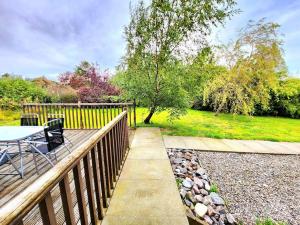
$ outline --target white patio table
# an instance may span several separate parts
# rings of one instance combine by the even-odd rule
[[[18,168],[14,165],[13,165],[16,170],[21,177],[22,179],[24,176],[23,155],[21,144],[22,144],[22,141],[26,140],[44,131],[45,126],[0,126],[0,146],[7,146],[5,147],[16,145],[18,146],[18,153],[20,157],[20,168]],[[9,174],[12,175],[16,175],[14,174],[7,173],[5,174],[1,173],[1,175],[5,175]],[[8,152],[5,153],[8,154]]]

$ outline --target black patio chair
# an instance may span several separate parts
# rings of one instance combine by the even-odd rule
[[[62,120],[60,119],[53,119],[45,124],[44,127],[44,135],[46,135],[42,138],[31,140],[24,141],[24,142],[29,144],[31,148],[31,150],[36,168],[37,173],[39,174],[39,172],[35,153],[39,154],[45,158],[51,166],[55,166],[54,165],[52,161],[52,154],[57,162],[57,156],[56,154],[58,149],[61,145],[66,148],[69,152],[70,154],[70,150],[65,143],[64,138],[63,131],[63,127]],[[62,147],[60,150],[63,149]]]
[[[38,114],[30,113],[29,114],[25,114],[21,115],[21,121],[20,119],[21,126],[38,126]]]
[[[48,114],[47,119],[48,122],[56,119],[61,119],[63,126],[64,128],[64,114]]]
[[[53,120],[60,119],[62,121],[63,129],[62,131],[64,132],[64,119],[65,121],[64,116],[64,114],[48,114],[47,120],[48,122]],[[69,138],[65,135],[63,133],[63,135],[67,142],[71,145],[73,145]]]

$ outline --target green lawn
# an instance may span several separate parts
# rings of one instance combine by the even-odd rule
[[[152,119],[152,124],[146,126],[161,127],[164,134],[168,135],[189,136],[200,136],[216,138],[243,139],[251,140],[252,139],[260,140],[300,142],[300,119],[295,119],[275,117],[252,117],[239,115],[221,114],[215,117],[215,113],[195,110],[188,110],[187,114],[179,119],[172,121],[168,121],[166,112],[155,114]],[[141,108],[137,108],[137,126],[145,126],[142,121],[147,115],[147,109]]]
[[[147,115],[147,109],[143,108],[137,108],[137,127],[146,126],[161,127],[164,134],[168,135],[189,136],[200,136],[216,138],[243,139],[249,139],[279,141],[300,142],[300,119],[295,119],[272,117],[254,117],[226,114],[222,114],[215,116],[213,112],[209,112],[194,110],[188,110],[187,114],[179,119],[173,121],[169,121],[166,112],[155,114],[152,119],[152,123],[148,125],[143,124],[143,120]],[[19,125],[20,112],[4,111],[0,111],[0,125]]]
[[[0,126],[11,125],[20,125],[20,114],[21,114],[18,110],[17,112],[13,111],[0,110]]]

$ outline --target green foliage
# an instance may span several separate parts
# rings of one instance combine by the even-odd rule
[[[256,225],[287,225],[287,223],[278,221],[274,221],[273,219],[269,218],[266,218],[262,219],[257,219],[256,221]]]
[[[292,78],[282,81],[278,91],[277,92],[276,96],[278,101],[274,101],[274,108],[278,113],[278,115],[289,116],[293,118],[300,118],[300,79]]]
[[[210,188],[210,192],[213,192],[218,193],[219,191],[217,184],[213,183],[212,184]]]
[[[212,49],[207,47],[201,50],[196,57],[192,60],[191,64],[187,64],[186,73],[185,77],[186,85],[185,89],[188,90],[190,98],[193,103],[193,108],[203,109],[203,93],[206,85],[213,79],[223,73],[226,72],[226,68],[224,66],[220,66],[215,62],[215,58],[213,54]]]
[[[185,88],[184,69],[178,59],[181,53],[180,49],[194,32],[203,36],[209,34],[211,26],[221,23],[228,17],[234,14],[232,7],[236,4],[233,0],[183,1],[177,0],[165,1],[152,0],[149,6],[145,6],[142,0],[131,12],[131,20],[129,24],[125,29],[127,45],[127,53],[123,61],[123,69],[118,75],[117,83],[129,98],[136,98],[140,104],[149,108],[149,113],[144,122],[149,123],[152,116],[156,111],[160,111],[168,108],[171,116],[178,116],[184,113],[189,104],[188,92]]]
[[[178,188],[180,188],[182,186],[183,180],[179,178],[176,178],[176,183]]]
[[[0,78],[0,107],[6,109],[16,109],[20,107],[22,103],[27,102],[39,102],[43,100],[46,96],[46,92],[41,88],[35,85],[30,81],[24,80],[19,77],[7,76]]]
[[[278,34],[278,29],[279,25],[274,23],[267,23],[263,19],[255,23],[250,21],[246,28],[242,30],[238,39],[233,43],[223,47],[221,54],[222,58],[226,62],[228,70],[208,83],[204,91],[204,100],[206,104],[211,104],[215,112],[228,112],[238,114],[253,114],[255,111],[255,105],[259,104],[264,109],[268,109],[270,101],[270,91],[278,88],[280,80],[285,77],[287,72],[281,49],[282,42]]]

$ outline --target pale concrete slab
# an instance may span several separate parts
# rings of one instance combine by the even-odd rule
[[[152,148],[141,148],[141,150],[137,149],[130,149],[131,153],[132,154],[128,155],[127,159],[168,159],[168,157],[164,152],[160,151],[152,151]]]
[[[183,149],[187,148],[187,147],[184,140],[185,140],[186,137],[178,136],[164,136],[162,137],[166,137],[168,138],[164,138],[164,139],[165,146],[167,146],[167,148],[185,148]]]
[[[118,183],[118,187],[114,193],[113,197],[115,200],[111,202],[107,215],[148,215],[152,217],[167,216],[185,216],[185,212],[178,205],[182,205],[181,201],[178,197],[178,192],[177,188],[172,181],[150,180],[120,180]],[[161,196],[161,192],[169,194],[162,195]],[[134,205],[129,203],[134,202]]]
[[[145,220],[145,216],[124,216],[108,215],[102,223],[102,225],[114,225],[119,224],[120,221],[122,221],[122,225],[167,225],[180,224],[185,225],[186,223],[186,219],[181,216],[175,216],[175,215],[168,217],[161,216],[155,217],[148,217]]]
[[[251,152],[251,148],[244,144],[242,140],[235,140],[223,139],[224,143],[229,146],[230,150],[230,151],[235,152]]]
[[[187,137],[183,138],[183,140],[184,144],[185,142],[186,148],[191,149],[197,148],[204,149],[209,149],[209,145],[208,147],[206,143],[205,145],[205,141],[204,141],[200,138],[188,137]]]
[[[159,225],[163,224],[182,225],[188,225],[188,221],[186,216],[184,207],[181,201],[169,160],[165,148],[159,128],[138,128],[135,133],[134,138],[131,145],[131,149],[128,155],[116,187],[105,217],[101,224],[106,225]]]
[[[222,151],[229,151],[230,149],[230,147],[220,139],[206,138],[201,138],[201,139],[205,144],[205,145],[209,147],[207,148],[211,150]]]
[[[163,160],[143,159],[127,159],[123,168],[123,170],[119,179],[121,180],[126,179],[162,179],[167,180],[171,179],[174,180],[174,176],[169,176],[172,171],[171,169],[169,160]]]
[[[163,138],[166,148],[173,148],[194,149],[208,151],[231,152],[251,153],[274,154],[300,154],[300,143],[284,142],[278,142],[255,140],[239,140],[223,139],[219,139],[196,137],[172,136],[163,136]]]

